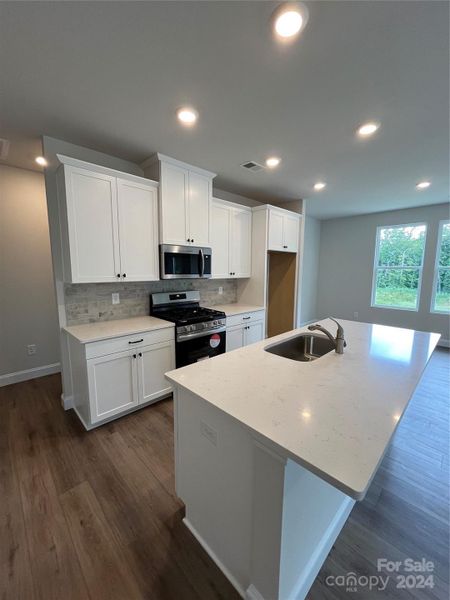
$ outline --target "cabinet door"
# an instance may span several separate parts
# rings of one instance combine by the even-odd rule
[[[118,207],[119,237],[121,272],[124,281],[145,281],[158,280],[158,237],[157,214],[157,189],[125,180],[117,179]]]
[[[273,250],[284,251],[283,244],[283,215],[273,210],[270,210],[269,219],[269,240],[268,249]]]
[[[230,256],[230,228],[232,211],[221,204],[213,202],[212,207],[211,237],[213,253],[212,256],[212,278],[227,278],[231,277]]]
[[[236,209],[232,208],[232,215],[231,238],[231,269],[235,277],[250,277],[251,273],[251,234],[252,212],[245,210]]]
[[[286,246],[285,251],[294,252],[298,251],[299,225],[299,219],[295,217],[284,216],[283,229],[283,236],[284,246]]]
[[[188,237],[187,216],[188,205],[187,201],[188,187],[188,171],[180,167],[165,163],[161,163],[161,178],[160,185],[162,238],[161,242],[167,244],[175,244],[186,245]]]
[[[139,349],[138,356],[138,369],[139,403],[142,404],[157,399],[162,396],[171,392],[172,388],[169,382],[163,374],[175,368],[175,350],[173,341],[166,341]]]
[[[84,169],[66,166],[64,170],[66,190],[67,214],[72,282],[76,283],[91,282],[104,282],[117,281],[120,270],[117,219],[116,188],[116,178]]]
[[[197,173],[189,171],[189,195],[188,224],[189,235],[187,237],[191,239],[194,246],[208,246],[210,243],[210,223],[211,201],[211,179]]]
[[[91,422],[95,423],[131,409],[138,405],[137,382],[137,372],[136,368],[137,362],[132,351],[126,351],[88,360],[88,381],[91,417]]]
[[[245,333],[244,344],[246,346],[253,343],[263,340],[263,321],[259,321],[247,326],[244,332]]]
[[[226,330],[226,352],[231,351],[244,346],[244,325],[239,325]]]

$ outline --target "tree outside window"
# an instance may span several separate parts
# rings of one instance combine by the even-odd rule
[[[450,221],[442,221],[440,224],[437,251],[433,293],[432,304],[432,311],[446,313],[450,312]]]
[[[377,228],[377,237],[372,295],[372,306],[410,310],[418,310],[426,234],[426,224],[411,224],[397,226],[381,227]]]

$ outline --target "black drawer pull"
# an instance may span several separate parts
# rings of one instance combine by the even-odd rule
[[[143,338],[135,341],[130,341],[127,343],[131,344],[135,344],[138,343],[143,342]]]
[[[141,352],[138,354],[140,358],[141,356],[142,358],[143,354]]]
[[[251,318],[251,316],[246,316],[248,317],[243,317],[243,320],[247,320]]]

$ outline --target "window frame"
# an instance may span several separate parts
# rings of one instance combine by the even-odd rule
[[[415,223],[410,223],[394,225],[381,225],[377,227],[375,247],[372,279],[371,308],[382,309],[397,310],[415,312],[419,311],[421,295],[423,269],[428,229],[428,224],[425,222],[419,222]],[[423,249],[421,265],[419,266],[383,266],[379,266],[378,264],[380,248],[380,233],[382,229],[396,229],[410,227],[417,227],[420,226],[425,226],[424,248]],[[377,274],[378,269],[391,270],[399,270],[403,269],[408,270],[419,269],[419,276],[417,292],[417,300],[415,308],[395,306],[391,305],[379,305],[375,303]]]
[[[448,267],[443,267],[439,265],[440,258],[442,237],[443,233],[444,225],[450,225],[450,219],[444,219],[439,222],[439,226],[434,266],[433,285],[431,300],[430,313],[436,314],[449,315],[450,311],[448,310],[441,310],[435,309],[435,305],[437,282],[439,270],[450,270],[450,266]]]

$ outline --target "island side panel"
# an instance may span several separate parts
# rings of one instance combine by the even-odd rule
[[[248,432],[227,415],[187,390],[178,386],[175,393],[176,493],[186,505],[186,524],[243,597],[250,583],[250,555],[251,551],[253,484],[253,441]]]
[[[280,454],[229,416],[189,391],[177,386],[175,392],[175,436],[176,492],[186,506],[185,523],[242,596],[250,600],[300,600],[305,597],[351,510],[355,501],[343,493],[293,461]]]
[[[281,548],[279,598],[286,600],[300,600],[305,598],[310,588],[348,517],[355,503],[353,499],[293,461],[289,459],[285,467],[282,535]]]

